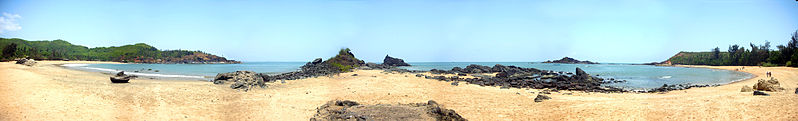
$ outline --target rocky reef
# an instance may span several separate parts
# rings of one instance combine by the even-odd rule
[[[553,61],[551,60],[543,62],[544,63],[556,63],[573,64],[599,64],[599,63],[588,61],[580,61],[569,57],[565,57],[559,60],[555,60]]]
[[[627,91],[619,88],[603,86],[601,84],[613,82],[607,81],[599,77],[591,76],[579,68],[576,68],[576,73],[568,73],[540,70],[533,68],[525,68],[513,66],[506,66],[498,64],[491,67],[472,64],[465,68],[455,67],[450,70],[439,70],[435,69],[428,71],[433,74],[456,74],[459,76],[430,76],[421,74],[415,75],[418,77],[423,77],[429,79],[433,79],[450,82],[454,84],[460,82],[465,82],[482,86],[499,86],[502,88],[524,88],[545,89],[582,91],[595,92],[627,92]],[[469,75],[476,78],[464,78]],[[491,76],[490,73],[495,73],[495,76]]]

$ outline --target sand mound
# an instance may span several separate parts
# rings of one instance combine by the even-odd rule
[[[356,102],[347,100],[336,100],[334,101],[330,101],[317,109],[317,113],[309,120],[314,121],[326,121],[355,120],[399,120],[403,121],[414,120],[428,120],[451,121],[463,121],[467,120],[463,118],[453,110],[443,108],[434,101],[431,100],[426,103],[395,104],[362,105]]]

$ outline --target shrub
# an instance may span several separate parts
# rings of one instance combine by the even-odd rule
[[[761,66],[766,67],[775,67],[779,65],[777,65],[772,63],[766,62],[762,63],[761,62]]]
[[[786,66],[791,67],[797,66],[793,63],[791,62],[793,61],[788,61],[786,64]]]

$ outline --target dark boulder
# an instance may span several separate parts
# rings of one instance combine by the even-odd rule
[[[384,59],[382,64],[384,65],[395,66],[410,66],[409,64],[405,63],[402,59],[390,57],[391,56],[386,55]]]

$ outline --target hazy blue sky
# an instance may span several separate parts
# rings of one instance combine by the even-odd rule
[[[332,57],[340,48],[349,47],[358,58],[373,62],[381,62],[386,53],[410,62],[449,61],[540,61],[558,59],[564,56],[600,62],[648,62],[664,60],[680,51],[707,51],[717,46],[726,49],[729,44],[761,44],[768,40],[774,45],[785,44],[791,33],[798,29],[798,2],[791,0],[677,0],[650,1],[646,0],[584,0],[566,1],[562,0],[520,1],[507,0],[491,1],[450,0],[420,1],[405,0],[395,1],[340,0],[296,1],[176,1],[117,0],[97,1],[84,0],[76,1],[21,0],[0,2],[0,12],[5,13],[0,20],[0,37],[11,37],[32,40],[44,40],[63,39],[76,44],[92,47],[142,43],[146,43],[161,49],[178,49],[199,50],[243,61],[308,61],[318,57]]]

